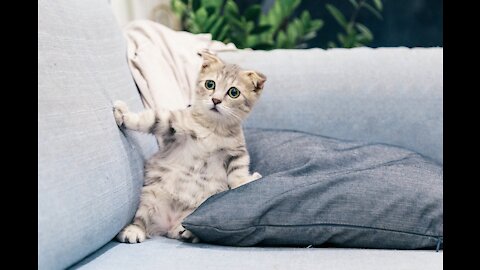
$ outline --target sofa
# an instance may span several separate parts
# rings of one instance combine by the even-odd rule
[[[107,1],[79,0],[39,1],[38,14],[38,269],[337,269],[443,269],[443,251],[374,249],[322,247],[230,247],[203,243],[193,244],[160,237],[149,239],[140,244],[123,244],[112,239],[132,218],[138,205],[143,178],[143,162],[157,150],[157,144],[152,136],[122,129],[116,125],[112,112],[114,100],[125,100],[133,110],[141,110],[143,105],[127,63],[125,40]],[[323,49],[224,52],[219,55],[224,60],[264,72],[268,78],[262,97],[245,123],[245,129],[260,128],[296,130],[341,139],[380,143],[404,147],[443,164],[443,48],[387,48]]]

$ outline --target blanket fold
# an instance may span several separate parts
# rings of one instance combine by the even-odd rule
[[[212,40],[211,34],[194,34],[182,31],[175,31],[161,24],[147,20],[137,20],[128,24],[124,29],[124,33],[127,40],[127,56],[130,69],[137,85],[145,107],[155,109],[157,108],[171,110],[186,108],[192,101],[195,85],[202,61],[196,53],[205,49],[215,53],[222,51],[233,51],[238,50],[233,43],[225,44],[221,42]]]

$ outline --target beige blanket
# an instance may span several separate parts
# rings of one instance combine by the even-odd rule
[[[124,31],[127,39],[128,49],[127,57],[130,68],[141,95],[145,107],[154,109],[159,108],[171,110],[186,108],[192,101],[196,79],[202,62],[198,52],[206,49],[214,53],[222,51],[233,51],[238,49],[231,43],[226,45],[217,41],[212,41],[210,34],[193,34],[181,31],[176,31],[155,22],[146,20],[137,20],[127,25]]]

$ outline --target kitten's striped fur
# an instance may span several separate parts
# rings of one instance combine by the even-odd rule
[[[249,158],[241,125],[242,120],[246,117],[259,97],[266,79],[260,72],[242,70],[236,65],[226,64],[214,55],[205,52],[201,54],[203,62],[195,92],[195,101],[191,106],[183,110],[171,111],[156,111],[148,110],[138,113],[131,113],[124,102],[118,100],[114,105],[114,114],[118,125],[130,129],[154,134],[159,142],[159,151],[146,162],[144,183],[139,207],[132,224],[127,226],[116,236],[120,242],[134,243],[141,242],[147,238],[158,235],[195,242],[200,240],[181,226],[182,220],[210,196],[222,191],[259,179],[261,175],[257,173],[249,174]],[[231,87],[236,87],[241,93],[238,98],[233,98],[226,94]],[[214,90],[207,89],[205,85],[206,80],[214,80],[216,85]],[[213,99],[221,100],[220,104],[214,104]]]

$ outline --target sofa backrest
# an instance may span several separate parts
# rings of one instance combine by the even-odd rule
[[[351,49],[328,49],[253,51],[228,52],[219,54],[224,60],[236,63],[246,68],[256,69],[266,74],[267,80],[262,96],[246,122],[246,127],[254,127],[298,130],[348,140],[355,140],[396,145],[415,151],[443,164],[443,48],[408,48],[402,47],[373,49],[364,47]]]
[[[119,99],[126,101],[134,111],[143,107],[127,64],[125,42],[107,1],[89,0],[51,0],[38,2],[38,269],[64,269],[99,248],[113,238],[118,231],[131,220],[138,204],[143,178],[143,161],[155,151],[157,147],[154,137],[130,132],[127,137],[116,125],[112,112],[113,101]]]

